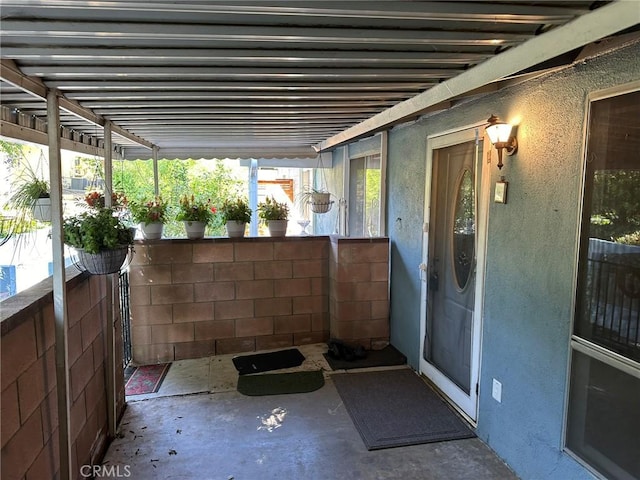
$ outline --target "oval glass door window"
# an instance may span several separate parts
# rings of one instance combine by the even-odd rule
[[[475,243],[475,196],[474,191],[473,176],[471,170],[465,169],[458,184],[453,225],[453,235],[452,256],[454,275],[457,285],[459,289],[464,289],[468,283],[471,273],[473,264]]]

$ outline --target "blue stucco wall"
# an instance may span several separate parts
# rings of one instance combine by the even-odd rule
[[[509,182],[508,205],[490,203],[482,346],[480,394],[477,433],[524,479],[570,479],[593,478],[587,470],[562,451],[562,435],[574,283],[574,272],[581,191],[583,130],[588,93],[640,80],[640,47],[636,44],[585,61],[574,66],[456,106],[444,112],[424,117],[414,123],[394,128],[389,134],[387,219],[392,251],[391,262],[391,342],[408,356],[410,365],[417,368],[420,354],[420,283],[418,268],[422,253],[427,136],[482,121],[493,113],[505,119],[520,118],[518,133],[519,151],[515,156],[506,158],[502,174]],[[502,403],[495,402],[490,393],[493,377],[503,383]],[[498,179],[498,168],[491,167],[491,185]]]

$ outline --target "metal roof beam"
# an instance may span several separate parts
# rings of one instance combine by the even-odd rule
[[[432,106],[459,96],[557,56],[608,36],[635,26],[640,22],[640,10],[636,1],[630,0],[620,0],[597,9],[553,30],[506,51],[414,97],[404,101],[342,132],[327,139],[315,148],[327,150],[385,129],[393,125],[415,117]]]
[[[54,3],[30,2],[23,0],[4,0],[3,8],[15,8],[17,12],[27,15],[36,7],[40,14],[52,19],[64,19],[85,20],[94,19],[98,15],[116,19],[125,11],[129,19],[133,12],[139,12],[141,19],[158,20],[192,18],[194,14],[228,18],[234,16],[248,17],[253,16],[265,21],[270,17],[278,19],[317,18],[318,22],[328,19],[358,19],[363,17],[388,20],[415,20],[538,24],[543,23],[551,24],[565,22],[584,11],[577,8],[539,5],[535,7],[523,5],[511,5],[507,14],[497,4],[470,2],[392,2],[369,1],[365,2],[337,2],[329,9],[326,2],[272,2],[255,5],[230,4],[222,2],[165,2],[151,1],[143,3],[148,9],[142,9],[139,3],[128,1],[103,1],[79,7],[77,1],[69,0],[59,0]]]
[[[48,89],[40,80],[31,78],[26,75],[10,60],[0,59],[0,79],[9,83],[19,88],[29,94],[46,101]],[[75,102],[63,96],[59,96],[59,103],[60,108],[92,123],[99,126],[104,126],[105,119]],[[117,125],[112,125],[113,132],[132,141],[148,148],[153,148],[152,144],[146,140],[125,130]]]

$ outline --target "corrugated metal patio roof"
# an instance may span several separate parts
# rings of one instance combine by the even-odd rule
[[[563,1],[481,1],[455,2],[389,1],[297,1],[251,2],[136,0],[83,1],[67,0],[2,0],[1,5],[2,68],[1,73],[2,135],[34,139],[46,118],[46,90],[56,88],[61,94],[63,135],[90,149],[100,141],[105,120],[112,121],[115,147],[126,158],[150,158],[152,145],[158,148],[160,158],[217,157],[315,157],[314,147],[330,147],[406,120],[420,112],[450,107],[457,98],[500,87],[498,82],[575,60],[577,53],[575,45],[583,46],[602,34],[590,32],[563,45],[550,45],[548,54],[532,55],[503,75],[497,68],[494,75],[476,67],[545,36],[598,9],[604,12],[617,2]],[[614,33],[628,27],[630,20],[610,14],[603,31]],[[479,75],[456,91],[455,79],[477,71]],[[421,100],[433,90],[433,99]],[[599,24],[595,17],[587,26]]]

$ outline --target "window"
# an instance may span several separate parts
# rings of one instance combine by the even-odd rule
[[[566,447],[578,457],[607,478],[623,479],[640,478],[640,353],[640,156],[640,90],[622,95],[598,99],[591,102],[589,114],[583,210],[572,348],[566,435]]]
[[[382,172],[380,154],[375,154],[351,159],[350,163],[349,186],[349,237],[376,237],[381,235],[381,184]]]

